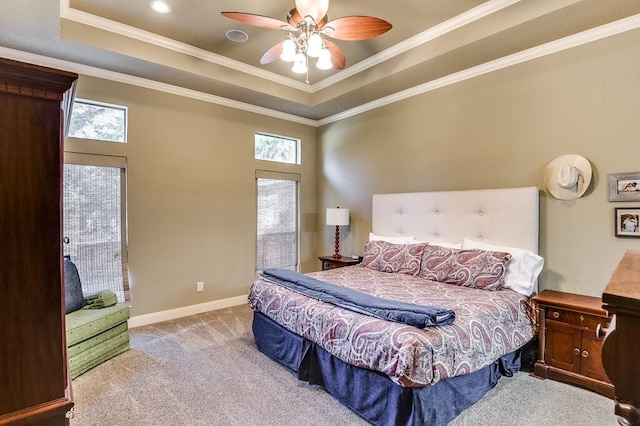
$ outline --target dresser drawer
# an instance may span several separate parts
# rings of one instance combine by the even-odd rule
[[[595,330],[599,323],[604,328],[608,328],[610,320],[609,318],[602,317],[579,313],[551,307],[547,307],[545,316],[547,320],[551,320],[561,322],[579,327],[583,327]]]

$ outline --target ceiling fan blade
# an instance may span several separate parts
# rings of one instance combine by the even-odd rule
[[[264,65],[265,64],[271,63],[277,60],[280,56],[282,52],[282,42],[275,45],[264,53],[260,59],[260,63]]]
[[[331,61],[335,69],[344,69],[346,62],[345,56],[343,52],[340,47],[336,44],[330,41],[325,39],[324,41],[327,47],[331,53]]]
[[[348,16],[335,19],[326,24],[323,29],[323,33],[332,38],[349,41],[369,39],[380,35],[390,30],[393,26],[386,21],[378,18],[366,16]]]
[[[285,29],[290,26],[286,22],[273,18],[261,15],[247,13],[237,12],[221,12],[222,15],[226,17],[237,21],[243,23],[260,27],[268,28],[273,29]]]
[[[313,18],[315,22],[319,22],[327,13],[329,5],[329,0],[295,0],[295,6],[302,18],[309,16]]]
[[[287,22],[294,28],[296,28],[299,23],[303,20],[302,17],[295,7],[289,11],[289,12],[287,16]]]

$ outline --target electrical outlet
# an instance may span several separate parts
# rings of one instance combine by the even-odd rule
[[[197,282],[197,292],[201,292],[204,291],[204,282]]]

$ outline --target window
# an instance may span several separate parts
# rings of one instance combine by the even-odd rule
[[[282,173],[263,171],[256,171],[257,193],[257,247],[256,268],[257,272],[270,268],[282,268],[298,270],[298,183],[300,176],[296,174]]]
[[[105,141],[114,142],[126,143],[127,127],[127,107],[102,103],[86,100],[76,99],[73,104],[69,129],[68,136],[72,137]]]
[[[300,143],[300,139],[295,139],[260,133],[255,133],[255,159],[262,160],[272,161],[291,164],[300,164],[300,151],[299,147]]]
[[[112,290],[117,294],[119,303],[129,300],[129,291],[127,267],[126,222],[126,162],[125,158],[69,153],[65,153],[65,160],[63,182],[63,218],[64,254],[69,255],[78,268],[84,295],[104,290]]]

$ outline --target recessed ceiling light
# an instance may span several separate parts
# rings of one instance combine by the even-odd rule
[[[230,30],[226,32],[226,37],[230,40],[236,42],[244,42],[248,40],[248,35],[244,32],[240,30],[234,29],[235,30]]]
[[[163,1],[159,0],[154,0],[149,3],[149,7],[154,11],[161,14],[167,14],[171,13],[172,10],[169,4]]]

